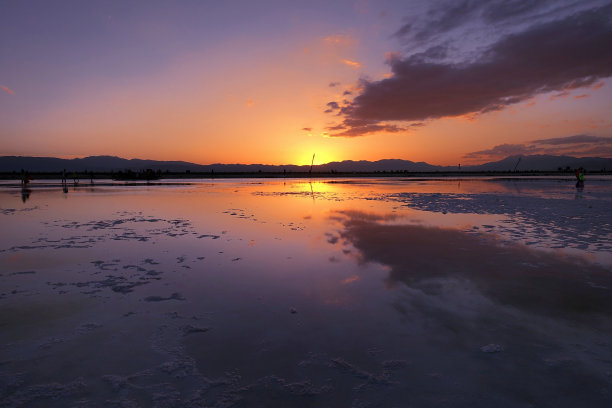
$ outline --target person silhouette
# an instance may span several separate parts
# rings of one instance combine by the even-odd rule
[[[584,169],[581,167],[575,170],[576,184],[576,188],[581,189],[584,187]]]

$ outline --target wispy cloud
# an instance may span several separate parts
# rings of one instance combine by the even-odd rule
[[[504,158],[510,156],[534,154],[541,152],[538,147],[521,144],[501,144],[489,149],[468,153],[463,157],[467,159],[493,159]]]
[[[334,34],[336,35],[331,35],[324,38],[324,42],[330,45],[346,47],[354,46],[357,41],[354,37],[348,35],[342,34]]]
[[[595,136],[583,134],[570,136],[544,139],[533,140],[532,143],[536,144],[547,145],[562,145],[582,143],[599,144],[612,144],[612,137]]]
[[[361,66],[361,64],[359,62],[347,59],[343,59],[342,62],[347,65],[354,68],[360,68]]]
[[[0,85],[0,89],[1,89],[5,92],[11,95],[13,95],[16,93],[10,89],[6,86],[2,85]]]
[[[346,119],[340,124],[328,127],[327,126],[327,131],[334,132],[329,134],[329,137],[356,137],[376,133],[393,133],[408,132],[425,125],[422,123],[415,123],[401,126],[396,124],[383,123],[379,122],[374,122],[366,120],[360,120]]]

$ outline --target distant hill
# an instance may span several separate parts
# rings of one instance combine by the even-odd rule
[[[0,156],[0,172],[18,172],[22,169],[32,172],[61,172],[64,168],[68,172],[81,172],[88,171],[99,172],[138,171],[148,169],[175,172],[202,172],[233,173],[282,172],[307,172],[311,166],[284,165],[242,164],[215,164],[203,165],[181,161],[164,161],[133,159],[125,159],[113,156],[93,156],[75,159],[63,159],[48,157]],[[581,158],[566,156],[533,155],[529,156],[511,156],[499,161],[472,166],[462,166],[462,171],[510,171],[516,169],[522,171],[555,171],[559,169],[583,167],[589,171],[612,170],[612,158],[587,157]],[[419,172],[458,171],[457,166],[440,166],[400,159],[387,159],[375,161],[350,161],[333,162],[313,166],[313,172],[365,172],[400,171]]]

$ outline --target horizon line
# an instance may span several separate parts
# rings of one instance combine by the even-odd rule
[[[225,162],[220,162],[205,164],[181,160],[167,160],[135,158],[127,158],[119,156],[104,154],[99,155],[91,155],[71,158],[52,156],[37,156],[15,155],[4,155],[0,157],[31,158],[69,160],[83,160],[89,158],[98,158],[105,157],[131,161],[131,160],[144,161],[167,162],[180,162],[191,165],[203,166],[226,165],[258,166],[275,166],[280,167],[284,166],[307,167],[311,166],[308,164],[293,164],[289,163],[279,164],[249,163],[243,163],[235,162],[231,163]],[[359,160],[351,159],[339,160],[316,164],[314,166],[321,166],[333,163],[354,162],[365,162],[374,163],[389,160],[394,160],[410,162],[416,164],[426,164],[431,166],[444,167],[464,167],[477,166],[497,162],[511,158],[540,156],[555,157],[564,157],[580,159],[612,159],[612,157],[594,156],[578,156],[560,155],[538,154],[532,155],[509,155],[502,158],[485,160],[474,163],[475,162],[458,163],[458,165],[446,165],[434,164],[423,161],[414,161],[409,159],[387,158],[373,160],[357,159]]]

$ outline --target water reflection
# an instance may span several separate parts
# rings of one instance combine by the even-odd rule
[[[24,204],[30,197],[32,190],[28,188],[24,187],[22,187],[21,192],[21,199]]]
[[[385,222],[396,218],[395,214],[378,214],[355,211],[337,211],[334,218],[343,224],[340,237],[357,250],[363,261],[380,263],[391,267],[387,281],[390,286],[396,286],[400,282],[410,287],[434,294],[446,285],[448,280],[466,280],[477,287],[480,292],[497,303],[511,306],[530,312],[557,318],[582,319],[584,314],[599,314],[609,316],[612,305],[609,289],[612,285],[612,277],[608,270],[583,258],[536,250],[520,244],[502,244],[493,236],[473,236],[457,230],[419,225],[391,225]]]
[[[509,241],[501,222],[533,222],[522,238],[531,239],[553,225],[566,237],[578,232],[588,241],[592,221],[560,222],[586,208],[576,205],[572,191],[562,200],[536,196],[537,189],[561,192],[558,186],[544,183],[530,189],[500,183],[463,181],[357,180],[332,182],[284,179],[279,181],[231,180],[186,184],[129,185],[96,181],[95,187],[83,182],[76,188],[55,184],[38,188],[28,206],[21,206],[18,188],[2,188],[0,215],[5,234],[0,234],[0,345],[3,376],[16,379],[2,396],[5,406],[102,406],[109,401],[126,406],[386,406],[497,406],[518,407],[527,406],[609,406],[610,362],[610,279],[606,270],[583,257],[541,251]],[[589,189],[582,200],[595,208],[604,239],[610,216],[605,210],[606,195],[594,197]],[[588,256],[591,247],[579,251]]]

